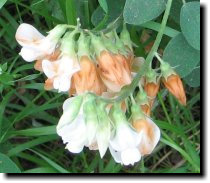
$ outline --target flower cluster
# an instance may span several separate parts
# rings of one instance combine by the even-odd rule
[[[45,36],[38,32],[33,26],[23,23],[18,28],[16,34],[16,38],[18,42],[22,47],[20,54],[25,61],[30,62],[35,61],[34,69],[44,73],[47,77],[44,87],[47,90],[55,89],[59,92],[68,92],[70,97],[63,103],[63,113],[57,126],[57,134],[62,137],[63,142],[68,150],[73,153],[80,153],[86,145],[91,150],[99,150],[100,156],[103,157],[108,149],[116,162],[126,165],[132,165],[140,160],[142,156],[151,154],[159,141],[160,137],[160,131],[157,125],[153,121],[150,116],[155,99],[160,88],[161,81],[165,86],[178,100],[182,105],[186,105],[186,97],[182,82],[179,76],[170,65],[162,60],[156,52],[156,56],[160,62],[160,68],[153,69],[149,66],[143,74],[139,82],[137,94],[129,93],[131,95],[118,103],[109,103],[101,98],[114,98],[118,96],[123,87],[127,85],[129,87],[137,73],[145,63],[144,57],[135,58],[129,33],[125,25],[124,25],[119,37],[115,30],[105,34],[96,35],[92,32],[87,30],[83,30],[78,26],[73,29],[68,25],[58,25]],[[132,111],[129,117],[127,111]],[[133,104],[127,105],[129,100]]]
[[[97,99],[92,95],[86,94],[67,99],[63,105],[63,114],[61,117],[57,126],[57,133],[60,135],[68,150],[73,153],[78,153],[83,150],[84,146],[89,147],[90,150],[99,150],[101,158],[104,156],[108,148],[116,162],[126,165],[132,165],[140,160],[142,155],[146,155],[151,153],[157,144],[160,138],[160,131],[156,124],[148,117],[143,114],[137,104],[132,105],[132,113],[131,120],[127,120],[125,113],[121,108],[121,104],[114,104],[111,108],[107,107],[107,104]]]

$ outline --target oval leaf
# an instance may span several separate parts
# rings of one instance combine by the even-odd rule
[[[200,66],[199,66],[195,68],[194,69],[188,76],[184,78],[184,81],[191,87],[199,87],[200,85]]]
[[[181,10],[180,17],[180,24],[182,32],[189,44],[193,47],[198,50],[200,50],[200,3],[198,2],[191,2],[184,4]]]
[[[199,63],[200,59],[200,51],[197,50],[190,46],[186,40],[185,39],[182,33],[180,33],[170,41],[164,51],[163,58],[163,60],[169,63],[173,67],[175,67],[176,72],[181,76],[179,77],[184,77],[191,73],[191,72],[196,66]]]
[[[126,0],[126,2],[123,14],[125,22],[129,23],[130,24],[139,25],[149,21],[159,16],[164,10],[166,6],[165,4],[165,0]]]
[[[15,163],[8,157],[5,155],[1,153],[0,154],[0,173],[21,173],[20,169],[19,169]]]
[[[109,23],[113,21],[117,18],[122,14],[125,3],[125,0],[119,0],[115,1],[111,0],[106,0],[108,8],[107,14],[108,14],[107,20],[104,24],[102,28],[105,28]],[[91,19],[92,22],[94,26],[96,26],[103,20],[106,15],[106,14],[102,7],[100,5],[93,13]]]
[[[104,11],[105,12],[107,13],[108,11],[108,6],[106,0],[98,0],[98,1],[100,5]]]

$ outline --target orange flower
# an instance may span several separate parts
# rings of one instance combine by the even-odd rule
[[[168,77],[166,78],[168,79],[163,78],[163,82],[165,86],[169,91],[170,92],[173,94],[182,105],[186,105],[186,99],[185,90],[184,90],[182,82],[179,76],[175,74],[173,74]]]
[[[77,72],[73,75],[73,80],[74,84],[77,94],[80,94],[85,92],[88,91],[96,93],[97,95],[101,95],[102,93],[106,91],[106,89],[97,71],[97,69],[94,63],[86,56],[82,56],[80,60],[80,64],[81,70]]]
[[[159,90],[159,82],[155,83],[153,82],[146,82],[144,86],[144,89],[147,94],[148,98],[149,96],[149,102],[151,108],[156,97]]]
[[[110,90],[114,92],[119,92],[123,86],[127,85],[131,83],[131,74],[127,60],[122,57],[119,55],[115,55],[107,51],[103,50],[100,54],[97,59],[99,64],[100,75],[104,83],[107,87]]]
[[[150,118],[145,118],[147,119],[140,119],[133,121],[133,126],[136,130],[137,132],[142,134],[142,139],[139,145],[139,150],[142,156],[144,155],[151,154],[158,142],[160,138],[160,131],[158,127]]]

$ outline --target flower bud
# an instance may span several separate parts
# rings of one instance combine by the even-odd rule
[[[149,96],[149,100],[150,108],[151,108],[153,104],[159,90],[159,81],[157,79],[157,74],[154,70],[150,69],[147,73],[145,77],[145,80],[144,89],[147,94],[148,98]]]
[[[149,100],[147,95],[145,91],[142,90],[138,92],[136,97],[136,101],[138,105],[140,105],[141,110],[142,110],[145,115],[150,116],[151,110],[149,103]]]
[[[181,80],[179,76],[177,75],[171,74],[173,75],[170,75],[167,79],[167,81],[164,77],[163,82],[165,86],[169,91],[171,93],[175,96],[180,103],[180,104],[185,105],[186,105],[186,97],[184,88]]]
[[[165,86],[169,91],[171,94],[175,96],[180,103],[180,104],[185,105],[186,105],[186,97],[184,88],[182,82],[180,78],[171,67],[168,63],[162,61],[160,66],[163,77],[163,79],[162,79]]]

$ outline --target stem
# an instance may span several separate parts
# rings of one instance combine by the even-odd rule
[[[182,0],[183,4],[186,4],[186,1],[184,0]]]
[[[146,59],[145,63],[141,68],[133,80],[129,87],[127,86],[123,87],[121,91],[119,96],[117,98],[113,99],[106,99],[101,97],[101,99],[105,101],[106,102],[110,103],[119,102],[123,100],[129,96],[135,89],[139,82],[139,81],[143,74],[144,75],[153,59],[155,52],[157,52],[159,46],[163,36],[166,25],[169,15],[172,2],[172,0],[168,0],[167,3],[166,8],[159,31],[153,46],[151,50]]]

